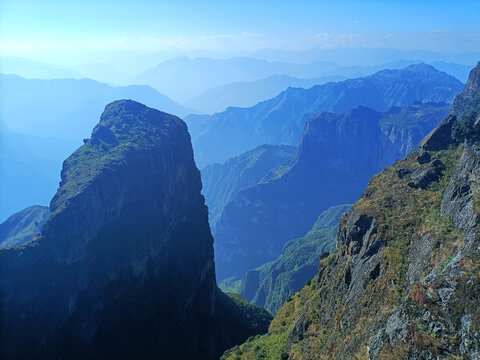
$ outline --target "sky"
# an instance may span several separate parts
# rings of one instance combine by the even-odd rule
[[[94,60],[102,54],[119,52],[132,53],[171,51],[175,52],[206,51],[229,54],[244,54],[265,48],[301,50],[316,46],[327,48],[360,46],[365,47],[391,47],[403,50],[426,50],[444,52],[480,52],[480,0],[368,1],[343,0],[329,1],[268,1],[260,0],[224,1],[92,0],[35,1],[23,0],[0,0],[0,56],[18,56],[43,60],[52,56],[57,63]]]

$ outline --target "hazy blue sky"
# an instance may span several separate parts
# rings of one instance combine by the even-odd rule
[[[135,1],[117,0],[48,1],[0,0],[0,50],[2,54],[34,57],[47,51],[62,52],[128,51],[197,50],[201,49],[230,52],[252,51],[263,48],[304,49],[318,45],[325,47],[357,46],[444,51],[480,51],[480,0],[392,1],[262,1],[169,1],[139,0]]]

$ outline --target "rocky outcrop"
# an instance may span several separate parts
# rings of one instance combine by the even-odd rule
[[[298,150],[298,155],[292,166],[278,176],[242,191],[225,207],[215,229],[215,249],[218,280],[240,275],[278,257],[287,241],[302,236],[309,231],[319,214],[334,205],[354,202],[360,195],[371,176],[413,150],[421,140],[448,112],[448,105],[434,103],[426,104],[416,103],[406,108],[394,107],[383,113],[364,107],[357,108],[338,115],[330,113],[319,113],[307,122]],[[419,173],[412,181],[413,186],[424,186],[440,172],[440,166],[434,166],[432,161],[432,174]]]
[[[456,115],[451,114],[443,120],[433,129],[431,133],[427,135],[420,145],[422,149],[429,151],[437,151],[441,150],[446,149],[451,142],[452,127],[456,120]]]
[[[473,132],[477,132],[474,137],[478,138],[478,117],[480,114],[480,63],[480,61],[475,68],[471,71],[466,85],[463,91],[455,99],[452,105],[451,114],[440,123],[431,132],[421,143],[421,148],[431,151],[445,150],[451,145],[458,145],[458,141],[454,129],[462,123],[467,121],[471,123],[463,126],[471,128],[466,131]],[[466,134],[461,134],[462,141]],[[468,118],[470,115],[471,119]]]
[[[456,226],[464,231],[466,235],[467,244],[471,244],[475,239],[475,228],[479,221],[478,203],[474,204],[474,196],[480,186],[480,148],[478,144],[471,146],[466,146],[463,153],[458,166],[452,176],[449,183],[444,192],[441,208],[441,213],[450,216]]]
[[[213,359],[226,348],[265,328],[267,320],[253,324],[236,303],[221,293],[216,286],[213,253],[213,241],[208,224],[208,214],[201,191],[200,175],[195,165],[187,127],[179,118],[147,107],[134,101],[122,100],[108,105],[89,139],[64,162],[60,186],[50,205],[51,214],[39,237],[19,248],[0,250],[1,358],[154,358],[184,359],[188,358]]]

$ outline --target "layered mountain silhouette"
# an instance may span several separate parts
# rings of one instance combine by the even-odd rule
[[[37,79],[27,79],[14,75],[0,74],[0,90],[2,94],[2,107],[0,120],[12,131],[46,137],[80,140],[88,136],[90,130],[95,125],[103,110],[105,104],[120,98],[128,98],[182,117],[194,111],[184,107],[148,86],[141,86],[137,85],[117,87],[89,79],[55,79],[51,80]]]
[[[60,186],[50,205],[50,215],[39,235],[20,246],[0,250],[1,275],[0,280],[0,357],[7,358],[124,358],[215,359],[226,349],[254,334],[266,331],[270,318],[264,310],[222,293],[216,286],[212,236],[209,229],[207,209],[201,191],[200,174],[195,165],[189,136],[185,123],[178,118],[129,100],[123,100],[108,104],[90,138],[64,162]]]
[[[262,101],[264,101],[274,97],[289,87],[309,88],[315,85],[320,85],[330,81],[339,81],[350,78],[364,77],[384,69],[400,69],[412,65],[420,63],[420,60],[402,60],[373,66],[357,66],[339,67],[320,77],[307,79],[297,78],[285,75],[273,75],[266,78],[250,82],[236,82],[215,87],[199,94],[185,103],[188,106],[205,113],[210,114],[223,111],[230,107],[251,107]],[[453,76],[462,82],[466,83],[471,66],[441,61],[436,61],[428,64],[439,70],[447,73]]]
[[[297,78],[286,75],[272,75],[272,76],[251,82],[236,82],[218,86],[201,93],[185,103],[188,106],[208,114],[224,111],[229,107],[251,107],[258,103],[274,97],[289,87],[294,87],[309,88],[315,85],[323,84],[330,81],[337,81],[345,79],[345,76],[337,75],[333,75],[307,79]]]
[[[464,86],[455,78],[428,65],[418,64],[397,70],[383,70],[366,77],[315,86],[309,89],[289,88],[274,98],[260,103],[250,108],[229,108],[225,111],[210,116],[192,115],[185,118],[190,131],[195,152],[196,163],[202,168],[212,163],[220,162],[263,144],[277,144],[296,145],[300,139],[306,120],[318,112],[323,111],[338,113],[361,106],[366,106],[379,111],[384,111],[391,106],[407,106],[416,101],[425,102],[451,102]],[[235,138],[229,135],[235,132]]]
[[[445,104],[430,103],[426,104],[416,103],[408,107],[392,107],[383,113],[366,107],[361,107],[338,114],[321,112],[306,122],[294,164],[280,169],[266,181],[239,192],[235,199],[226,205],[215,227],[215,251],[218,280],[240,276],[245,272],[278,257],[286,241],[305,235],[321,212],[334,205],[353,202],[361,193],[372,175],[416,148],[421,139],[432,130],[448,112],[449,106]]]
[[[47,205],[57,189],[60,178],[59,174],[63,161],[70,153],[76,149],[78,142],[70,140],[29,135],[10,131],[0,123],[1,150],[0,155],[0,194],[0,221],[4,220],[11,215],[33,204],[40,204]]]
[[[477,341],[480,322],[478,293],[480,286],[479,268],[480,174],[480,63],[471,72],[464,90],[455,100],[450,113],[422,142],[420,148],[373,177],[360,198],[340,221],[335,253],[319,261],[317,275],[301,289],[285,302],[270,325],[269,334],[252,340],[225,353],[223,359],[234,359],[240,354],[240,358],[247,359],[257,356],[266,358],[325,359],[337,358],[342,359],[360,358],[377,359],[473,359],[480,355],[480,347]]]
[[[206,91],[215,87],[241,81],[250,82],[258,80],[274,75],[285,75],[300,78],[315,78],[323,75],[327,72],[337,68],[337,64],[327,61],[314,61],[307,64],[299,64],[284,62],[273,62],[245,57],[238,57],[226,59],[216,59],[205,57],[190,58],[186,56],[181,56],[163,62],[139,75],[134,79],[135,83],[147,84],[174,99],[181,102],[186,102]]]
[[[2,56],[0,59],[0,73],[7,74],[15,74],[26,78],[35,79],[48,79],[71,78],[80,78],[81,74],[75,71],[58,66],[24,58],[9,56]]]

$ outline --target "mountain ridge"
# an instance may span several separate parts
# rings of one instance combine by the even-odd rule
[[[314,86],[309,89],[289,88],[274,98],[262,102],[250,108],[229,108],[225,111],[211,116],[199,115],[190,115],[185,118],[192,137],[196,161],[200,168],[212,163],[223,161],[262,144],[277,144],[296,145],[300,138],[305,122],[317,112],[326,111],[338,113],[360,106],[366,106],[382,112],[390,106],[407,106],[416,101],[437,101],[449,102],[463,87],[462,83],[448,74],[434,70],[435,78],[430,75],[434,68],[424,64],[398,70],[384,70],[363,78],[351,79],[336,83],[331,82],[326,84]],[[233,131],[237,134],[234,140],[227,136]],[[429,76],[421,75],[428,71]]]

